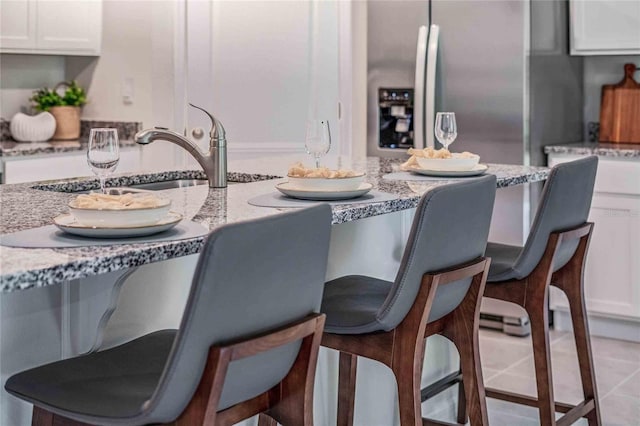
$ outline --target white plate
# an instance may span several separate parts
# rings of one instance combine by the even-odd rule
[[[438,158],[433,158],[415,157],[421,169],[427,170],[448,171],[467,171],[471,170],[478,165],[480,158],[478,155],[473,155],[468,157],[458,153],[451,153],[452,157],[444,159]]]
[[[473,169],[469,170],[446,171],[438,170],[431,170],[414,167],[410,168],[409,171],[419,174],[428,176],[439,177],[465,177],[478,176],[483,174],[487,171],[489,167],[484,164],[477,164]]]
[[[68,233],[85,237],[102,238],[121,238],[147,236],[165,231],[170,229],[177,225],[183,218],[181,214],[174,212],[169,212],[165,218],[154,224],[150,225],[130,227],[105,227],[89,226],[78,223],[74,216],[70,214],[63,214],[53,219],[54,224],[63,231]]]
[[[303,190],[290,184],[289,182],[276,184],[276,188],[285,195],[294,198],[306,200],[321,201],[342,200],[356,198],[366,194],[372,189],[373,185],[369,183],[362,183],[356,190],[338,191],[321,191]]]
[[[69,212],[76,218],[79,223],[89,226],[104,228],[111,228],[138,227],[156,224],[166,217],[170,210],[172,200],[158,197],[160,204],[154,207],[129,208],[119,209],[89,208],[80,208],[76,206],[76,198],[69,203]]]
[[[330,191],[334,192],[351,191],[357,190],[360,187],[364,180],[366,174],[362,173],[356,176],[339,178],[302,177],[296,177],[288,176],[288,179],[291,186],[304,191],[323,191],[321,192]]]

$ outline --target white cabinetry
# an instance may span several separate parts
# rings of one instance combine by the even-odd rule
[[[640,54],[640,1],[628,0],[570,0],[570,32],[571,54],[576,55],[627,55]]]
[[[35,26],[36,18],[36,5],[34,1],[14,0],[2,0],[0,3],[0,48],[3,53],[7,49],[25,49],[34,48],[36,41],[36,30]]]
[[[636,340],[640,339],[640,160],[600,157],[589,220],[595,223],[589,249],[585,273],[585,287],[587,308],[592,320],[592,331],[597,334]],[[560,314],[562,329],[563,315],[568,313],[568,303],[563,293],[552,287],[550,303],[551,308]],[[550,166],[579,158],[579,156],[550,154],[548,162]]]
[[[52,54],[75,55],[99,55],[101,43],[102,25],[102,4],[100,0],[1,0],[0,5],[0,53],[11,53]]]
[[[81,152],[55,155],[51,154],[35,157],[9,157],[3,161],[3,183],[8,184],[70,178],[84,176],[93,176],[86,160],[86,152]],[[116,173],[137,172],[141,171],[141,149],[137,147],[120,149],[120,158]]]

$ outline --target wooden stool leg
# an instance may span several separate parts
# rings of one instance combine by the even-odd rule
[[[272,418],[269,416],[265,414],[260,414],[258,420],[258,426],[277,426],[277,422]]]
[[[458,348],[461,359],[461,364],[463,375],[463,380],[460,386],[462,390],[462,400],[458,402],[458,423],[466,424],[466,419],[460,419],[461,410],[459,406],[466,403],[466,412],[468,412],[470,423],[473,426],[477,425],[484,426],[488,425],[488,414],[486,404],[486,400],[481,368],[477,338],[474,344],[472,339],[461,339]],[[461,412],[466,414],[464,410]]]
[[[464,377],[458,385],[458,395],[457,418],[457,422],[460,424],[466,424],[468,420],[467,405],[465,393],[464,381]]]
[[[567,283],[564,287],[569,303],[580,370],[583,393],[585,400],[594,399],[594,408],[587,416],[589,426],[602,425],[601,419],[596,385],[588,324],[582,285],[580,284]],[[582,282],[582,277],[576,277],[578,282]]]
[[[397,382],[400,422],[401,426],[421,426],[422,422],[420,392],[421,376],[421,365],[424,357],[420,357],[419,361],[406,357],[399,362],[393,369],[394,374]]]
[[[339,376],[338,393],[337,426],[352,426],[354,418],[355,391],[356,385],[357,361],[357,356],[344,352],[340,352],[339,359]]]
[[[544,302],[528,310],[531,326],[531,332],[534,356],[538,401],[538,406],[540,418],[540,424],[547,426],[555,426],[555,403],[553,393],[553,388],[548,325],[548,311],[545,297]]]

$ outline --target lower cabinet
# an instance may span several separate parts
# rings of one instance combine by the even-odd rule
[[[70,178],[84,176],[92,176],[93,174],[87,163],[85,151],[83,151],[63,154],[45,154],[41,156],[15,157],[0,158],[2,162],[2,183],[9,184],[46,180]],[[119,163],[115,173],[120,173],[140,171],[142,167],[141,149],[137,147],[121,148]]]
[[[640,160],[601,157],[599,163],[589,220],[595,223],[585,270],[585,287],[587,308],[593,322],[592,331],[597,334],[634,340],[640,340]],[[560,317],[560,321],[568,320],[568,303],[563,293],[553,287],[550,296],[550,306]],[[548,161],[550,166],[579,158],[579,156],[550,154]]]

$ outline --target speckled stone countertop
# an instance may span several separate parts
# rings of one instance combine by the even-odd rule
[[[31,249],[0,246],[0,292],[8,292],[49,285],[196,253],[200,251],[204,237],[159,243],[136,244],[57,249]],[[275,184],[284,181],[271,173],[283,175],[292,159],[273,159],[245,160],[236,164],[230,163],[229,169],[238,171],[229,174],[229,181],[246,182],[241,184],[231,184],[225,189],[211,189],[204,185],[162,191],[163,195],[172,199],[172,209],[212,230],[223,224],[277,214],[285,210],[253,206],[246,203],[250,198],[273,191]],[[97,180],[84,178],[52,182],[0,185],[0,235],[50,224],[53,217],[68,211],[67,204],[76,194],[69,192],[98,188]],[[383,175],[397,170],[401,161],[374,158],[350,162],[349,166],[357,170],[367,170],[367,180],[378,190],[396,195],[392,200],[377,203],[345,204],[333,207],[333,223],[337,224],[373,216],[414,208],[422,194],[435,187],[451,183],[451,180],[441,179],[425,181],[393,181],[381,179]],[[490,165],[489,172],[498,175],[498,188],[544,180],[549,172],[547,168],[510,165]],[[205,178],[201,171],[174,171],[150,174],[117,176],[108,180],[107,186],[124,186],[140,183],[187,178]]]
[[[75,152],[86,152],[88,145],[88,136],[77,140],[63,141],[33,142],[18,142],[11,140],[4,140],[0,141],[0,158],[13,157],[20,157],[47,154],[51,154]],[[140,147],[132,139],[122,139],[118,141],[121,148]]]
[[[605,157],[640,159],[640,144],[605,143],[580,142],[574,143],[558,145],[551,145],[545,146],[544,150],[545,154],[560,154],[583,155],[595,155]]]
[[[119,137],[119,143],[121,148],[137,147],[133,139],[136,132],[142,129],[142,122],[136,122],[105,121],[87,120],[81,120],[80,127],[80,138],[76,140],[62,141],[32,142],[17,142],[10,137],[9,127],[9,123],[3,120],[0,124],[0,157],[5,159],[9,157],[18,157],[75,152],[85,152],[87,149],[89,133],[91,128],[103,128],[105,127],[117,129]]]

